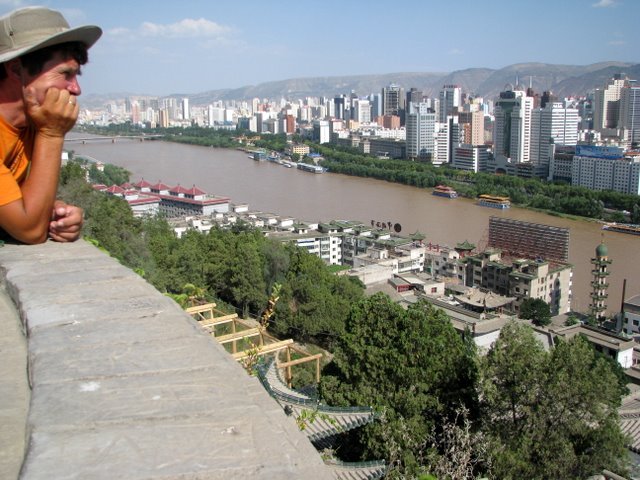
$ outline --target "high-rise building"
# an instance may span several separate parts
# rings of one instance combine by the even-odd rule
[[[407,158],[413,159],[431,160],[434,154],[435,146],[435,126],[436,118],[435,114],[428,106],[426,102],[417,103],[411,102],[409,111],[406,122],[406,130]]]
[[[403,117],[405,106],[405,100],[404,89],[397,85],[392,84],[386,87],[383,87],[382,92],[382,101],[383,115],[393,115]]]
[[[461,130],[458,121],[458,116],[447,116],[445,123],[438,123],[436,127],[437,130],[436,135],[435,156],[433,160],[432,160],[434,164],[438,165],[452,162],[454,148],[461,144]]]
[[[334,98],[335,118],[346,119],[346,98],[343,94]]]
[[[407,112],[409,112],[411,103],[417,104],[422,103],[425,97],[422,91],[412,86],[406,94],[406,99],[405,108]]]
[[[468,111],[460,112],[459,117],[459,122],[463,131],[463,143],[474,145],[484,145],[485,142],[484,137],[485,132],[484,125],[484,112],[479,110],[474,111]]]
[[[190,119],[190,115],[189,100],[188,98],[183,98],[182,103],[182,119],[184,120],[188,120]]]
[[[317,120],[313,122],[313,140],[316,142],[321,144],[330,142],[330,125],[328,121],[324,120]]]
[[[637,85],[635,80],[630,80],[627,86],[621,89],[619,127],[622,131],[622,136],[628,140],[630,148],[635,149],[640,148],[640,85]]]
[[[379,93],[373,94],[373,93],[368,96],[371,106],[371,118],[374,119],[383,115],[382,104],[382,95]]]
[[[576,146],[578,139],[578,131],[579,117],[577,108],[565,108],[563,104],[556,102],[551,103],[547,102],[544,108],[535,109],[532,113],[531,146],[530,158],[534,168],[534,175],[545,178],[549,175],[549,167],[553,154],[553,148],[549,148],[551,143],[558,146]]]
[[[596,89],[595,94],[595,103],[593,115],[594,121],[594,130],[601,132],[605,132],[609,129],[614,129],[618,128],[620,105],[621,89],[626,85],[627,79],[621,74],[616,74],[613,78],[609,80],[603,89]]]
[[[371,123],[371,105],[369,100],[361,99],[355,99],[352,103],[352,109],[353,113],[352,118],[356,121],[362,123]]]
[[[495,118],[494,135],[494,155],[511,159],[511,163],[525,163],[530,161],[531,139],[531,122],[533,107],[533,98],[527,97],[524,91],[514,89],[509,86],[507,90],[500,93],[500,97],[495,106],[494,114]]]
[[[454,116],[458,114],[458,111],[462,104],[462,88],[456,85],[444,85],[439,95],[440,104],[439,117],[439,122],[443,123],[446,122],[447,116]]]

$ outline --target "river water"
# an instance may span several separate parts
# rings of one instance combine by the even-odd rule
[[[621,301],[623,280],[627,280],[626,298],[640,293],[640,236],[603,231],[598,223],[564,219],[513,207],[505,211],[477,206],[473,200],[460,198],[454,200],[434,196],[428,190],[371,179],[329,173],[314,174],[268,162],[256,162],[240,151],[152,141],[123,140],[80,143],[68,141],[65,149],[125,168],[132,173],[131,179],[133,183],[143,178],[152,183],[160,181],[171,186],[179,184],[188,188],[195,185],[211,194],[230,197],[233,203],[248,203],[250,209],[290,216],[304,221],[359,220],[369,224],[371,220],[398,223],[406,235],[419,231],[426,235],[426,242],[454,246],[465,239],[479,246],[487,244],[489,217],[493,215],[570,229],[569,261],[574,265],[572,309],[587,312],[589,303],[591,260],[595,255],[595,249],[604,237],[612,261],[609,296],[609,312],[619,311]],[[70,139],[79,135],[71,133]]]

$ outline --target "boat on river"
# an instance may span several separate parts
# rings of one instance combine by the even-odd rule
[[[622,233],[626,233],[636,235],[640,235],[640,225],[636,224],[627,224],[611,222],[602,226],[602,230],[612,231]]]
[[[434,188],[432,194],[436,196],[440,196],[448,198],[456,198],[458,197],[458,193],[451,187],[443,185],[439,185]]]
[[[297,168],[302,170],[305,171],[313,173],[324,173],[325,169],[322,167],[317,165],[302,163],[297,163]]]
[[[492,208],[501,209],[505,209],[510,208],[511,205],[509,197],[499,196],[484,194],[478,196],[478,205]]]

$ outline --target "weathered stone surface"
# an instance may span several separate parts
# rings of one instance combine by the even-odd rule
[[[26,429],[26,419],[29,406],[30,393],[27,378],[26,347],[26,340],[21,329],[20,323],[11,300],[0,285],[0,479],[14,479],[18,477],[25,449]]]
[[[8,245],[0,249],[0,273],[28,331],[28,361],[33,391],[27,420],[28,444],[21,479],[143,478],[148,479],[245,479],[334,478],[317,452],[255,378],[249,377],[235,361],[171,300],[156,291],[142,279],[87,243],[59,244],[49,243],[37,246]]]

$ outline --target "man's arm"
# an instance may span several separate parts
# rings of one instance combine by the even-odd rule
[[[32,89],[26,88],[24,96],[28,116],[36,127],[36,131],[29,175],[21,185],[22,198],[0,207],[0,227],[15,239],[25,243],[41,243],[45,241],[50,230],[54,207],[54,203],[59,177],[61,156],[65,135],[74,125],[78,115],[78,106],[70,101],[71,95],[66,91],[53,88],[48,90],[41,106],[36,99]],[[55,221],[61,222],[64,228],[64,220],[53,217]],[[54,229],[52,237],[58,233]]]

